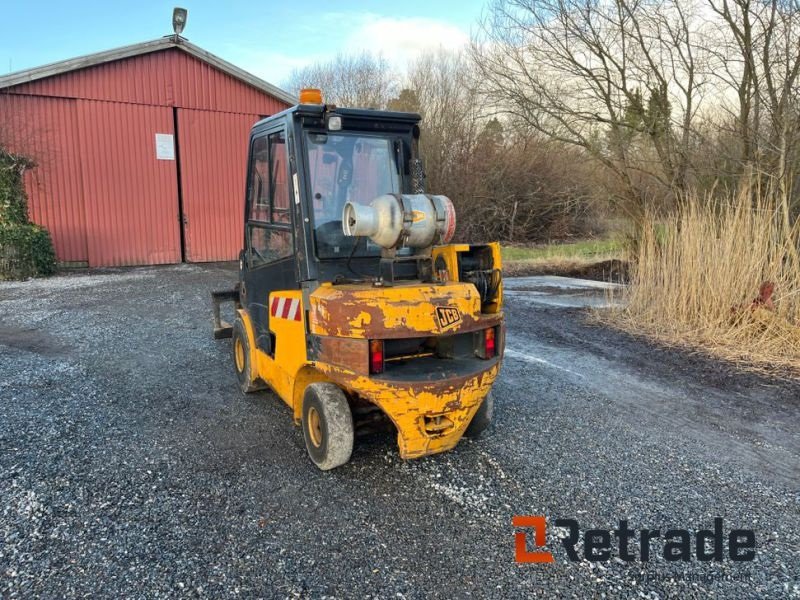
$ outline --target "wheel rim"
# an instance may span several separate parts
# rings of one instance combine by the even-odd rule
[[[244,347],[240,338],[236,338],[234,345],[235,364],[237,371],[241,373],[244,369],[245,359]]]
[[[319,413],[314,407],[310,407],[308,414],[308,429],[310,438],[313,445],[317,448],[321,446],[323,434],[322,433],[321,421]]]

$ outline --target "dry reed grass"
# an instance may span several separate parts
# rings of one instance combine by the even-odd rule
[[[668,343],[694,347],[756,369],[800,375],[800,234],[800,222],[791,223],[785,206],[775,196],[754,194],[747,190],[723,203],[695,198],[684,203],[680,209],[666,219],[649,219],[638,242],[632,250],[631,286],[623,292],[623,308],[611,311],[603,318],[630,332],[650,335]],[[769,310],[754,301],[763,282],[774,283],[774,310]]]

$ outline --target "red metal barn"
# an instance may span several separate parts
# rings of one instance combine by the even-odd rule
[[[38,166],[26,174],[31,218],[50,230],[60,263],[94,266],[139,265],[235,259],[242,243],[245,172],[249,128],[259,119],[287,108],[294,100],[285,92],[224,61],[181,38],[170,37],[86,56],[0,77],[0,141],[36,160]]]

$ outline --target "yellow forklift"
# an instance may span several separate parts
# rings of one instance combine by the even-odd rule
[[[418,156],[419,114],[324,106],[319,90],[302,90],[299,105],[258,122],[250,133],[243,248],[239,258],[239,282],[233,290],[212,292],[215,338],[232,338],[233,363],[241,390],[247,394],[268,386],[292,409],[295,422],[301,424],[308,453],[319,469],[329,470],[349,461],[356,434],[388,422],[395,426],[401,458],[409,459],[449,450],[465,435],[477,436],[491,423],[494,402],[490,390],[498,374],[504,349],[501,265],[499,245],[450,244],[457,222],[451,201],[444,196],[425,194],[423,166]],[[235,323],[231,326],[220,318],[220,304],[229,301],[235,304]]]

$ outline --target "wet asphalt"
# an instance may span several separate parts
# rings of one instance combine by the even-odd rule
[[[350,464],[323,474],[310,463],[288,408],[269,392],[244,396],[236,389],[228,341],[212,340],[208,290],[229,287],[236,277],[229,265],[181,266],[68,275],[42,281],[0,284],[0,597],[347,597],[406,598],[517,597],[752,598],[800,596],[800,433],[800,385],[740,372],[690,353],[662,348],[594,324],[585,306],[602,307],[604,289],[559,279],[524,278],[507,281],[508,352],[496,389],[496,420],[481,440],[465,440],[450,453],[410,462],[400,460],[392,436],[374,435],[358,440]],[[665,561],[656,541],[649,561],[622,561],[615,546],[608,562],[570,561],[554,520],[574,518],[582,529],[614,529],[623,518],[632,529],[712,529],[718,516],[726,529],[752,529],[757,543],[754,561]],[[548,519],[547,546],[555,561],[546,565],[515,563],[513,515],[542,515]]]

